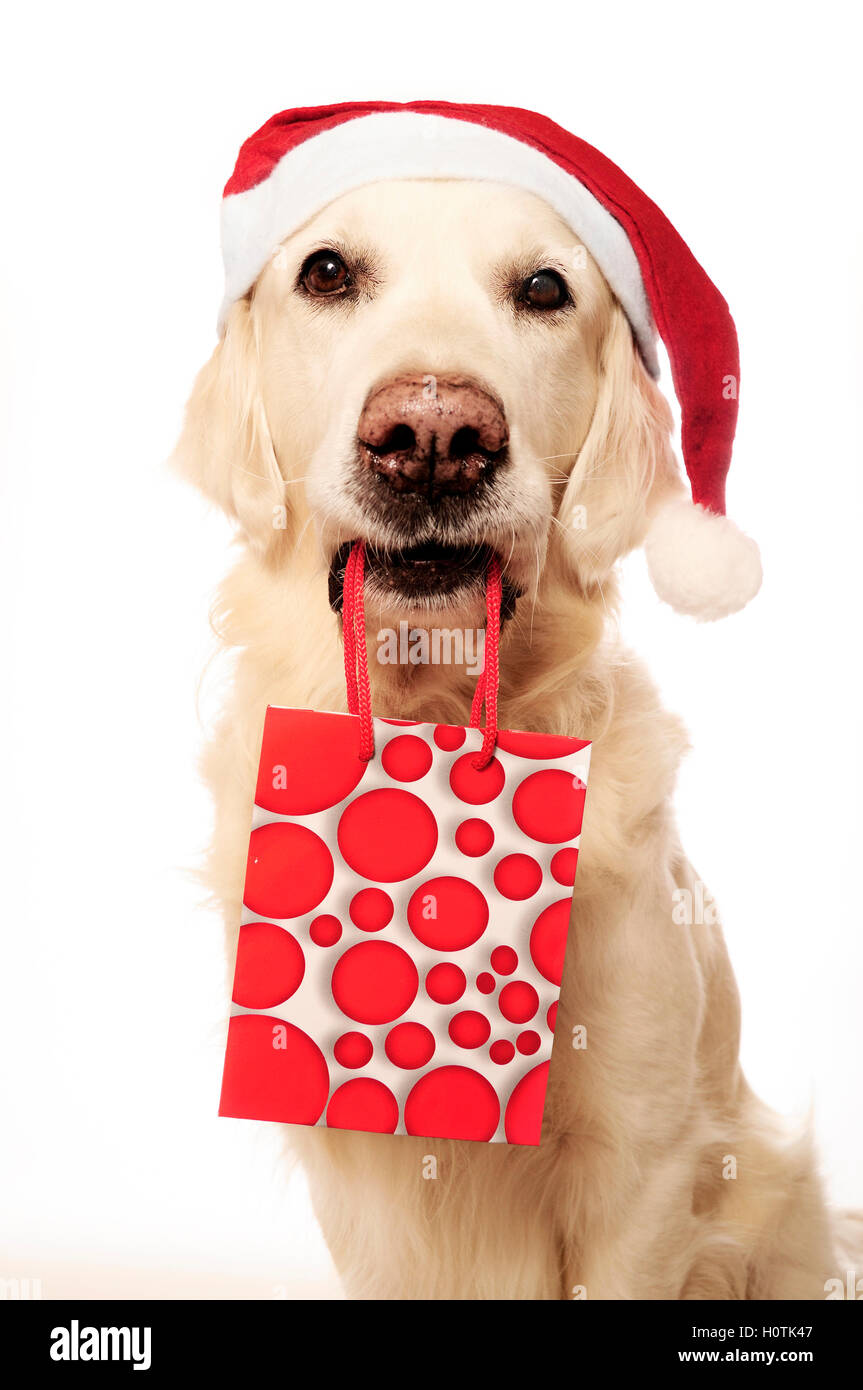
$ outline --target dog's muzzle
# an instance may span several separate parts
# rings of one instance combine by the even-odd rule
[[[444,496],[467,496],[490,478],[496,468],[506,459],[509,435],[503,408],[486,390],[467,378],[402,377],[383,384],[370,394],[358,423],[358,452],[361,466],[383,481],[394,495],[420,494],[432,502]]]

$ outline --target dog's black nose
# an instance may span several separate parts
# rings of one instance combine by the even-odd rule
[[[431,497],[470,493],[505,458],[508,441],[508,428],[502,406],[486,391],[469,379],[424,377],[402,377],[383,384],[370,394],[361,414],[358,429],[359,454],[363,465],[383,479],[395,493],[424,493]]]

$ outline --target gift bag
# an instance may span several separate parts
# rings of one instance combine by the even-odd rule
[[[485,660],[468,727],[372,718],[363,611],[363,547],[359,542],[349,556],[344,585],[344,635],[349,714],[269,707],[266,714],[247,865],[220,1109],[220,1115],[375,1132],[537,1145],[540,1133],[577,861],[590,753],[590,743],[573,738],[496,729],[501,576],[496,558],[488,567]]]

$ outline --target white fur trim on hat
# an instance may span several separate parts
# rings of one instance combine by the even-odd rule
[[[263,181],[245,191],[224,197],[222,207],[222,244],[226,278],[218,329],[223,332],[229,306],[249,289],[281,241],[341,194],[376,181],[399,179],[476,179],[516,185],[544,199],[581,239],[621,303],[633,329],[648,371],[656,378],[659,373],[653,321],[636,255],[624,228],[584,185],[536,148],[489,127],[432,114],[388,112],[356,118],[319,133],[288,151]]]
[[[762,579],[762,566],[758,544],[745,534],[728,518],[710,511],[685,499],[677,499],[663,506],[652,521],[644,546],[650,578],[659,597],[679,612],[703,620],[715,620],[742,609],[758,592]]]

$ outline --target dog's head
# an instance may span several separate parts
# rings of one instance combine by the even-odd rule
[[[508,598],[535,590],[549,555],[584,589],[599,588],[619,556],[642,538],[650,508],[664,494],[681,488],[670,447],[670,412],[641,363],[627,319],[585,247],[542,199],[506,186],[466,181],[391,181],[367,186],[341,197],[277,247],[250,293],[232,307],[223,339],[197,381],[178,453],[183,467],[238,520],[251,544],[275,563],[288,563],[289,543],[313,531],[334,581],[354,537],[367,541],[369,594],[383,610],[459,609],[476,603],[489,551],[502,556]]]
[[[196,383],[178,453],[183,468],[238,521],[249,542],[271,564],[289,564],[292,548],[314,537],[338,602],[338,578],[351,540],[367,541],[369,595],[378,610],[398,616],[432,610],[466,614],[479,603],[486,558],[494,550],[502,559],[509,608],[519,594],[535,593],[546,571],[598,595],[616,560],[642,539],[653,507],[682,487],[670,446],[671,412],[644,368],[628,320],[586,248],[553,210],[535,195],[499,183],[394,180],[368,185],[337,198],[277,247],[249,293],[232,305],[222,340]]]
[[[507,602],[558,577],[600,595],[616,558],[642,538],[655,508],[647,544],[650,574],[659,593],[681,611],[712,618],[744,606],[761,582],[757,548],[725,518],[725,485],[737,417],[738,339],[726,303],[667,219],[625,174],[596,150],[537,113],[492,105],[353,103],[278,112],[243,144],[221,206],[226,285],[221,344],[196,386],[178,456],[185,469],[238,518],[253,548],[275,566],[314,537],[330,573],[334,599],[346,546],[358,537],[367,543],[371,589],[382,608],[428,614],[475,604],[487,556],[495,550],[503,560]],[[641,361],[656,371],[655,332],[667,346],[678,397],[690,503],[669,447],[670,414]]]

